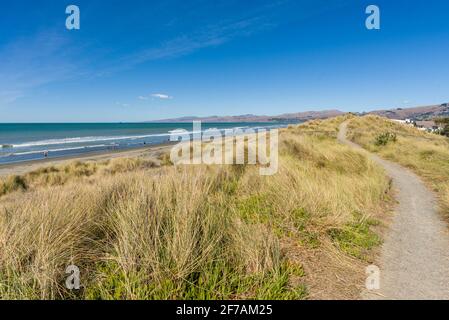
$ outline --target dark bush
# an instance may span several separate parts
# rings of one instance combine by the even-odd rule
[[[387,132],[380,134],[375,138],[375,145],[378,146],[384,146],[388,144],[390,142],[395,142],[397,141],[397,137],[395,133]]]

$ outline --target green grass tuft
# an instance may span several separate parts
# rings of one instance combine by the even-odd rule
[[[369,251],[383,242],[380,237],[369,228],[378,223],[371,220],[360,220],[360,221],[349,224],[340,229],[330,229],[328,232],[331,238],[334,242],[341,250],[354,257],[364,260],[369,260]]]

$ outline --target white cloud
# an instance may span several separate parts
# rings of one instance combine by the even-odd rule
[[[150,95],[154,98],[156,98],[164,100],[169,100],[174,98],[168,95],[159,93],[155,93],[155,94]]]
[[[140,100],[145,101],[150,99],[150,98],[154,100],[155,99],[165,100],[169,100],[173,99],[173,97],[169,95],[161,93],[156,93],[146,96],[138,96],[137,98]]]
[[[125,103],[117,102],[116,103],[116,104],[122,107],[129,107],[130,105]]]

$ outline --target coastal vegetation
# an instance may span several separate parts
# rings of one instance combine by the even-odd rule
[[[449,117],[440,117],[435,120],[436,123],[438,124],[442,127],[441,134],[447,137],[449,137]]]
[[[261,176],[255,165],[173,166],[165,154],[158,159],[122,158],[99,162],[87,161],[43,168],[26,174],[2,178],[0,184],[0,299],[278,299],[357,298],[364,283],[365,266],[373,261],[375,250],[381,243],[381,230],[388,211],[386,205],[390,200],[390,183],[384,172],[364,154],[338,143],[336,137],[338,126],[349,117],[341,116],[327,120],[315,120],[299,126],[291,126],[280,133],[279,172],[272,176]],[[67,265],[76,265],[80,269],[81,289],[70,291],[65,286]],[[403,141],[399,134],[397,144]]]
[[[369,116],[354,118],[349,122],[348,129],[348,134],[351,140],[359,144],[368,150],[376,153],[387,159],[398,163],[412,170],[424,179],[425,182],[439,195],[442,214],[449,220],[449,139],[446,137],[421,131],[411,126],[396,123],[385,118],[376,116],[369,115]],[[390,143],[386,143],[378,144],[379,136],[384,135],[386,133],[390,136],[394,136],[395,140],[389,139]]]

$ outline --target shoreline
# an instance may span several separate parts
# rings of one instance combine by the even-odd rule
[[[55,165],[59,165],[76,161],[99,161],[117,158],[139,157],[141,156],[151,158],[157,158],[160,154],[169,150],[173,143],[164,143],[162,144],[142,146],[126,149],[108,150],[96,151],[89,153],[50,158],[46,158],[5,164],[0,164],[0,177],[11,175],[21,175],[41,168]]]

